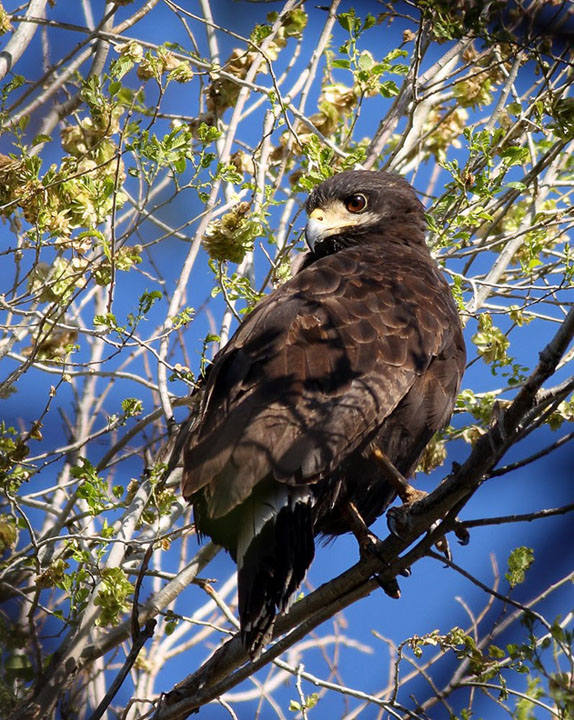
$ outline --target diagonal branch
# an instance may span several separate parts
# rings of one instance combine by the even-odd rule
[[[21,21],[19,26],[7,44],[5,48],[0,54],[0,80],[2,80],[19,59],[32,40],[36,30],[37,24],[33,22]],[[31,0],[30,4],[26,13],[26,17],[43,17],[46,3],[47,0]]]

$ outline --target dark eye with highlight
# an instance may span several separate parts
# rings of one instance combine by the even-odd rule
[[[367,197],[363,194],[355,194],[345,199],[345,206],[348,211],[352,213],[359,213],[363,211],[367,206]]]

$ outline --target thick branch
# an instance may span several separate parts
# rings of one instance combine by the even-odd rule
[[[30,22],[22,21],[2,52],[0,52],[0,81],[6,76],[6,74],[10,71],[26,49],[34,36],[37,26],[35,22]],[[46,0],[31,0],[26,15],[28,17],[43,17]]]

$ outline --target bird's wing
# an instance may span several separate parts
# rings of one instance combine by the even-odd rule
[[[305,269],[259,304],[218,356],[210,373],[202,417],[185,453],[183,493],[187,499],[203,487],[209,517],[222,517],[246,498],[256,484],[269,475],[289,484],[315,482],[331,472],[348,454],[373,435],[452,338],[457,319],[448,287],[429,257],[403,245],[381,251],[380,243],[371,243],[322,258]]]

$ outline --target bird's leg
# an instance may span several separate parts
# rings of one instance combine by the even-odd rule
[[[345,504],[344,509],[345,515],[351,531],[355,536],[359,545],[361,557],[371,554],[375,555],[381,562],[388,566],[387,562],[380,550],[381,542],[379,538],[373,533],[369,529],[363,518],[353,502],[349,500]],[[400,596],[400,589],[396,577],[389,580],[383,580],[379,575],[375,575],[375,579],[386,594],[393,598],[398,599]]]
[[[361,557],[371,553],[384,562],[384,558],[379,554],[380,539],[373,533],[369,529],[363,518],[355,505],[352,501],[348,500],[345,504],[344,511],[349,528],[356,538],[359,546]]]
[[[403,503],[401,507],[391,508],[387,514],[387,523],[390,531],[399,538],[408,521],[407,512],[411,505],[427,496],[426,492],[414,488],[404,477],[387,457],[384,452],[377,447],[373,447],[372,454],[382,468],[386,479],[395,489]],[[453,529],[460,544],[465,545],[469,542],[469,532],[456,518]],[[443,535],[435,544],[436,548],[445,555],[446,559],[451,559],[451,554],[447,538]]]
[[[387,457],[383,451],[376,447],[372,447],[372,455],[384,470],[385,477],[389,483],[393,485],[398,495],[405,505],[411,504],[425,497],[427,493],[413,487],[404,477]]]

